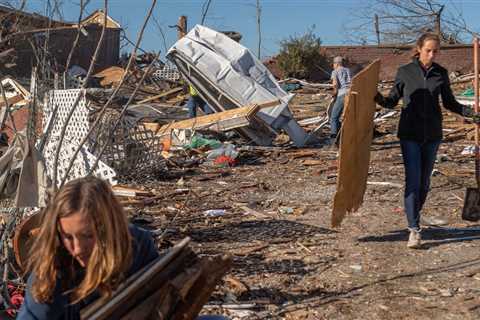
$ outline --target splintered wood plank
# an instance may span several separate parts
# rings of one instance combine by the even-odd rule
[[[368,172],[370,159],[370,149],[373,136],[373,120],[375,109],[374,95],[376,95],[379,76],[380,64],[380,60],[375,60],[352,79],[351,89],[346,97],[341,132],[341,136],[339,156],[339,166],[337,182],[337,188],[334,200],[331,223],[333,227],[339,226],[344,218],[347,212],[357,211],[363,202],[364,194],[366,189]]]
[[[113,86],[118,85],[118,84],[121,80],[125,72],[123,68],[115,66],[113,66],[105,69],[95,74],[94,77],[99,78],[101,78],[100,83],[101,86],[107,86],[111,85]]]
[[[180,93],[183,89],[182,87],[177,87],[164,92],[163,92],[159,94],[142,100],[137,103],[139,104],[143,104],[155,100],[166,97],[176,94]]]
[[[16,95],[6,99],[9,106],[13,104],[15,104],[25,99],[20,95]],[[4,107],[5,105],[5,100],[1,99],[0,100],[0,107]]]
[[[162,135],[167,134],[174,129],[199,129],[209,127],[220,122],[230,123],[227,127],[227,125],[220,126],[220,129],[227,130],[231,129],[235,127],[234,120],[237,119],[242,124],[237,126],[246,126],[245,119],[250,121],[260,109],[275,106],[279,104],[279,100],[275,100],[259,104],[232,109],[225,111],[194,118],[168,124],[161,127],[157,130],[157,135]]]
[[[208,300],[216,286],[231,267],[232,259],[228,256],[198,257],[187,245],[190,238],[186,238],[172,248],[166,253],[130,277],[110,296],[104,296],[81,310],[81,319],[96,320],[118,319],[123,320],[150,319],[188,320],[196,319],[203,306]]]

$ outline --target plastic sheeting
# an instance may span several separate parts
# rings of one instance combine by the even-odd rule
[[[306,133],[293,118],[287,105],[293,96],[283,90],[269,71],[249,50],[225,35],[200,25],[196,25],[187,35],[175,43],[167,53],[167,57],[175,63],[182,74],[198,91],[201,96],[218,112],[228,109],[280,99],[281,103],[277,106],[263,109],[258,113],[258,117],[270,126],[272,130],[284,129],[296,146],[303,146],[306,139]],[[256,141],[265,144],[272,140],[260,139]]]

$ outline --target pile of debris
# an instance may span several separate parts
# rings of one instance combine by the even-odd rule
[[[52,60],[29,71],[28,78],[22,70],[0,80],[0,197],[11,209],[2,212],[2,232],[0,238],[3,281],[2,296],[10,314],[15,314],[24,284],[20,271],[24,254],[18,232],[14,250],[17,255],[18,270],[12,267],[11,237],[16,226],[37,208],[44,207],[50,194],[71,179],[93,174],[109,181],[133,222],[149,228],[162,248],[171,247],[171,243],[189,235],[199,238],[216,234],[206,227],[229,222],[245,234],[243,223],[251,227],[258,220],[269,222],[261,234],[268,237],[277,217],[300,216],[309,210],[307,205],[294,207],[283,200],[281,189],[271,199],[264,199],[260,209],[254,199],[260,191],[272,191],[274,183],[265,179],[257,183],[249,165],[292,164],[291,170],[300,170],[321,178],[326,185],[338,184],[344,192],[350,180],[343,175],[359,155],[358,148],[362,147],[363,158],[355,163],[359,169],[349,173],[361,182],[350,185],[356,201],[341,208],[335,223],[339,224],[346,211],[359,208],[367,181],[370,150],[392,142],[398,111],[375,110],[373,99],[380,67],[377,62],[366,68],[369,87],[365,90],[360,76],[355,84],[369,110],[361,147],[354,142],[351,153],[324,149],[333,98],[331,83],[309,83],[300,79],[277,80],[251,52],[226,34],[198,25],[180,39],[167,53],[168,62],[160,61],[156,53],[137,54],[137,48],[118,60],[118,53],[101,52],[100,56],[117,57],[114,62],[103,58],[93,67],[98,52],[82,43],[87,40],[84,31],[96,40],[95,46],[104,50],[110,46],[102,46],[102,29],[108,29],[108,41],[116,40],[121,26],[100,10],[77,24],[54,22],[50,25],[52,42],[61,33],[68,37],[79,34],[80,41],[73,57],[59,57],[60,68],[53,66]],[[137,275],[108,301],[103,301],[84,311],[84,318],[133,317],[158,312],[170,319],[193,318],[201,309],[232,263],[229,257],[206,258],[187,249],[186,240],[171,249],[146,272]],[[473,140],[473,125],[449,113],[444,114],[445,141]],[[11,68],[22,57],[15,57],[21,41],[15,39],[25,32],[10,28],[0,58],[9,57],[1,66]],[[186,106],[188,86],[193,87],[212,110],[211,114],[189,118]],[[225,287],[236,288],[240,295],[254,297],[253,290],[235,277],[227,277],[215,299],[229,301]],[[282,241],[262,238],[254,246],[233,250],[236,257],[250,256]],[[458,92],[467,89],[471,75],[455,75],[453,82]],[[358,124],[353,114],[359,104],[349,103],[346,125]],[[36,21],[26,33],[35,35],[44,31],[39,27],[45,20],[29,17]],[[294,240],[298,250],[310,252],[307,241]],[[248,192],[249,199],[229,193],[232,189]],[[382,82],[379,89],[385,93],[392,86],[392,82]],[[474,154],[468,143],[463,146],[462,156]],[[78,55],[85,50],[90,59],[87,65]],[[459,100],[467,103],[472,100],[466,90]],[[231,176],[244,177],[243,181],[224,182]],[[356,132],[345,137],[357,142]],[[248,268],[252,267],[234,259],[233,263]],[[377,140],[372,147],[371,132]],[[307,230],[313,237],[318,230]],[[163,300],[156,306],[154,300]]]
[[[51,41],[59,39],[59,34],[78,35],[80,41],[70,49],[74,54],[68,57],[56,57],[63,68],[47,63],[27,71],[19,69],[0,81],[0,133],[0,196],[14,210],[7,212],[2,236],[4,287],[4,300],[12,314],[18,305],[13,298],[22,287],[23,277],[7,266],[12,259],[7,248],[15,226],[32,213],[32,208],[44,207],[50,195],[69,180],[93,174],[109,181],[126,208],[141,208],[157,203],[169,195],[182,195],[181,180],[191,170],[199,170],[205,179],[243,163],[258,161],[257,155],[263,152],[261,148],[300,147],[315,140],[313,135],[308,135],[303,127],[318,124],[318,115],[298,124],[288,105],[294,95],[289,93],[247,49],[226,35],[202,26],[196,26],[170,49],[167,56],[170,62],[161,62],[155,53],[136,54],[136,49],[113,64],[104,59],[92,65],[100,55],[112,56],[102,44],[104,28],[115,39],[120,25],[99,10],[79,25],[62,23],[51,25]],[[228,259],[203,262],[192,256],[192,260],[185,261],[186,273],[174,270],[167,277],[183,294],[184,306],[174,310],[167,304],[161,307],[163,314],[196,315],[228,267]],[[188,85],[196,88],[200,95],[212,108],[213,113],[189,119],[185,105]],[[179,189],[163,194],[149,191],[141,185],[180,175]],[[76,55],[83,50],[84,32],[98,35],[96,46],[105,51],[90,50],[91,64],[86,64]],[[4,45],[9,58],[2,66],[14,67],[15,61],[19,61],[17,32],[12,31]],[[27,241],[17,237],[15,248],[17,258],[26,254],[17,242]],[[208,290],[193,299],[205,282],[209,282]],[[151,300],[172,293],[166,292],[151,294]],[[42,29],[29,26],[28,35],[38,33]],[[211,210],[208,215],[222,215],[222,210]],[[101,308],[88,312],[105,314]],[[184,300],[191,296],[192,307]],[[326,88],[313,85],[313,90]],[[200,268],[191,267],[193,260]],[[211,277],[216,267],[218,276]],[[107,312],[120,312],[115,307]],[[132,222],[138,218],[133,213]],[[302,82],[305,91],[308,84]],[[225,77],[216,77],[221,72]]]

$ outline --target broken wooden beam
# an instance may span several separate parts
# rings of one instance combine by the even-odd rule
[[[143,197],[153,196],[153,192],[138,189],[120,185],[116,185],[112,187],[112,188],[114,195],[121,197],[128,197],[145,196]]]
[[[171,96],[177,94],[183,90],[183,88],[181,87],[177,87],[172,89],[150,97],[142,100],[137,103],[138,104],[142,104],[156,100],[162,98],[166,98]]]
[[[168,124],[161,127],[157,130],[157,135],[164,135],[168,134],[175,129],[207,129],[205,128],[216,129],[220,131],[224,131],[247,126],[254,120],[259,121],[255,116],[257,112],[264,108],[272,107],[277,105],[281,102],[278,100],[274,100],[268,102],[242,107],[194,118]]]
[[[24,100],[24,99],[25,98],[20,95],[16,95],[6,99],[8,106],[15,104]],[[2,100],[0,102],[0,108],[5,106],[5,102],[6,101]]]

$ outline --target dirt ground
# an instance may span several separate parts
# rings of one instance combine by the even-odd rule
[[[474,186],[474,158],[470,155],[462,155],[461,150],[474,143],[462,137],[454,137],[442,144],[432,179],[432,188],[423,211],[424,216],[438,216],[448,219],[449,225],[441,227],[424,227],[422,234],[425,243],[420,250],[406,249],[406,221],[403,211],[403,164],[395,132],[399,114],[376,126],[376,132],[372,147],[370,172],[363,206],[358,212],[349,214],[339,229],[330,228],[331,207],[336,185],[337,151],[323,146],[301,149],[279,147],[256,148],[242,152],[237,165],[231,168],[194,167],[175,171],[148,186],[152,191],[166,196],[154,203],[130,211],[135,222],[153,230],[162,245],[189,236],[197,253],[203,255],[228,254],[233,257],[233,267],[204,308],[204,312],[227,315],[234,319],[478,319],[480,315],[480,225],[462,221],[461,214],[466,186]],[[320,115],[325,110],[324,95],[298,95],[294,109],[298,118]],[[447,115],[446,127],[463,124]],[[204,212],[211,209],[225,209],[217,216],[210,216]],[[321,129],[317,135],[321,138],[325,135]],[[376,182],[388,182],[392,184],[382,185]]]

